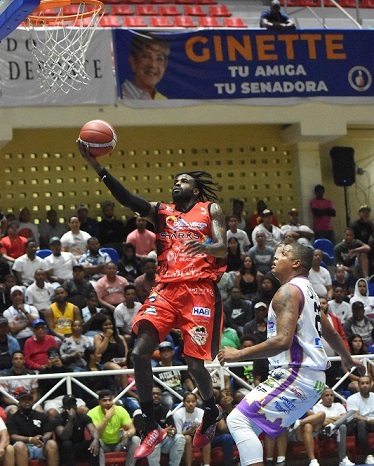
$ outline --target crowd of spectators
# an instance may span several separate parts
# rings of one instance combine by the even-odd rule
[[[102,222],[91,218],[86,204],[79,206],[66,225],[60,222],[55,210],[48,211],[46,224],[38,226],[32,223],[28,209],[22,209],[19,221],[9,218],[0,242],[0,363],[2,396],[0,402],[4,418],[10,419],[18,412],[32,412],[41,427],[37,432],[28,428],[18,419],[9,422],[8,427],[11,442],[5,451],[10,464],[22,464],[26,456],[47,459],[48,464],[74,464],[71,455],[86,456],[92,465],[97,465],[103,452],[126,448],[130,453],[137,445],[142,431],[138,415],[139,403],[131,375],[105,375],[105,370],[132,369],[131,354],[134,342],[131,330],[132,320],[154,285],[157,265],[155,235],[145,218],[136,217],[125,224],[115,218],[113,201],[104,201]],[[242,348],[266,341],[268,307],[279,285],[270,270],[277,246],[297,240],[312,249],[316,238],[336,239],[330,222],[336,213],[332,202],[324,198],[324,188],[318,184],[310,207],[314,217],[313,229],[300,223],[297,208],[291,208],[283,226],[263,200],[258,202],[255,215],[244,215],[244,201],[234,199],[232,212],[227,218],[227,269],[219,284],[224,306],[224,324],[221,345]],[[369,296],[369,278],[373,271],[373,251],[374,229],[368,206],[361,206],[356,220],[342,234],[342,241],[334,246],[334,265],[327,266],[323,250],[315,249],[309,278],[320,298],[321,309],[349,346],[352,354],[364,354],[374,347],[374,297]],[[186,466],[192,462],[192,439],[199,417],[200,396],[188,371],[173,369],[155,374],[154,404],[167,428],[168,436],[148,462],[156,466],[161,452],[170,454],[170,466],[178,466],[183,454]],[[267,378],[268,362],[265,358],[232,370],[245,384],[245,388],[234,378],[225,380],[225,389],[221,390],[218,383],[215,391],[218,401],[227,415],[249,390]],[[153,367],[171,367],[183,364],[183,340],[178,329],[174,329],[154,354]],[[55,386],[60,376],[39,379],[38,374],[44,375],[92,371],[102,372],[102,376],[82,380],[91,390],[73,385],[73,395],[66,395],[66,384]],[[232,464],[234,443],[223,418],[211,446],[221,446],[228,466]],[[293,438],[301,441],[313,431],[322,430],[325,416],[308,418],[294,429]],[[86,426],[93,439],[83,448],[76,446],[66,453],[66,442],[76,442],[67,436],[81,426]],[[333,386],[347,371],[336,361],[326,372],[328,385]],[[360,377],[352,371],[341,388],[352,393],[360,393]],[[339,449],[341,466],[351,466],[344,449]],[[184,405],[166,422],[166,413],[180,404]],[[210,446],[202,452],[204,464],[209,464]],[[119,255],[116,261],[104,248],[114,248]],[[267,440],[267,461],[273,461],[270,451],[272,443]],[[11,380],[14,375],[35,375],[31,378]],[[40,249],[49,249],[50,254],[45,257],[37,255]],[[284,437],[277,440],[278,453],[283,449]],[[329,357],[336,354],[321,340]],[[279,454],[276,463],[282,466],[283,454]],[[316,466],[316,459],[310,456],[311,465]],[[117,405],[112,399],[119,394]],[[27,438],[22,440],[22,428]],[[117,430],[114,442],[113,428]]]

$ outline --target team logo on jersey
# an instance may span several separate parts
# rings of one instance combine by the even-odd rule
[[[154,291],[149,295],[148,300],[151,302],[155,302],[155,301],[157,298],[158,294]]]
[[[198,307],[193,307],[192,314],[193,315],[197,316],[201,316],[210,318],[211,313],[211,309],[210,308]]]
[[[315,344],[314,342],[314,347],[317,349],[321,349],[323,348],[321,340],[321,338],[317,337],[314,340]]]
[[[157,314],[156,310],[154,306],[151,306],[147,308],[143,313],[145,315],[157,315]]]
[[[203,215],[206,215],[207,214],[207,210],[203,207],[200,207],[201,211],[202,216]]]
[[[276,331],[276,327],[274,322],[270,321],[268,321],[267,326],[267,328],[268,334],[275,333]]]
[[[196,326],[191,328],[188,332],[190,335],[192,340],[196,345],[201,346],[205,345],[207,341],[208,335],[206,328],[203,326]]]
[[[313,390],[314,390],[320,395],[322,394],[325,388],[325,383],[318,380],[317,380],[314,385]]]

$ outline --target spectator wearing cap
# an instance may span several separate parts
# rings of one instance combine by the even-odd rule
[[[2,254],[3,258],[12,263],[19,257],[25,254],[25,246],[27,242],[27,238],[20,236],[18,232],[19,222],[15,220],[8,220],[6,231],[6,236],[2,237],[0,241],[0,251]]]
[[[125,240],[125,225],[121,220],[117,220],[114,214],[114,202],[107,200],[103,202],[101,207],[103,216],[101,221],[99,223],[99,233],[98,237],[100,242],[103,247],[111,247],[117,250],[120,257],[122,256],[122,250],[123,244]]]
[[[371,208],[366,204],[360,206],[358,212],[358,218],[351,225],[354,232],[355,238],[367,244],[374,240],[374,223],[370,218]]]
[[[37,247],[35,240],[31,239],[25,244],[26,253],[20,257],[16,259],[12,267],[12,270],[16,277],[17,283],[20,285],[29,286],[34,280],[34,276],[37,269],[47,270],[47,266],[42,258],[41,258],[36,255]]]
[[[134,457],[135,450],[140,443],[140,439],[136,434],[135,428],[128,412],[123,407],[115,405],[113,401],[113,393],[109,390],[101,390],[98,395],[98,401],[99,405],[92,409],[87,413],[90,418],[97,429],[100,437],[100,464],[105,464],[104,453],[108,452],[121,451],[126,450],[126,466],[135,466],[137,460]]]
[[[63,252],[71,252],[76,258],[78,261],[81,256],[87,249],[87,241],[91,236],[90,234],[80,229],[80,222],[77,216],[74,215],[70,217],[70,219],[68,223],[70,230],[61,237],[61,243]]]
[[[272,0],[270,4],[270,8],[266,10],[261,14],[260,21],[260,28],[264,28],[268,29],[281,31],[286,30],[292,30],[296,29],[295,23],[288,15],[281,11],[281,6],[279,0]]]
[[[189,372],[183,370],[176,369],[163,372],[159,372],[157,376],[163,384],[171,389],[182,397],[188,392],[192,392],[194,390],[195,386]],[[173,360],[175,352],[170,341],[164,341],[159,344],[160,360],[155,367],[171,367],[180,365],[180,363]],[[163,386],[159,385],[163,391],[162,396],[162,404],[171,411],[174,404],[180,402],[182,399],[164,388]]]
[[[47,274],[45,270],[41,269],[36,269],[34,276],[34,282],[29,286],[27,288],[25,292],[25,299],[26,303],[33,306],[38,310],[40,315],[43,316],[45,310],[51,303],[54,296],[54,288],[52,284],[47,281]]]
[[[306,246],[312,246],[314,235],[313,230],[306,225],[299,224],[299,211],[295,208],[293,208],[288,211],[288,223],[287,223],[281,227],[282,234],[285,235],[286,232],[291,230],[295,236],[298,242]]]
[[[3,395],[3,402],[6,406],[5,410],[8,416],[14,413],[18,408],[14,401],[17,400],[18,394],[22,391],[26,391],[32,394],[34,403],[38,400],[38,382],[36,378],[26,378],[24,379],[14,378],[15,376],[30,375],[34,375],[35,373],[25,367],[25,360],[24,353],[19,350],[15,350],[12,354],[12,367],[6,372],[1,380],[0,385],[10,396]]]
[[[315,239],[324,238],[331,240],[335,245],[335,236],[333,226],[332,218],[336,216],[336,212],[335,207],[331,200],[324,197],[325,191],[324,185],[317,184],[314,189],[315,198],[310,201],[310,209],[313,215],[313,230],[315,234]]]
[[[36,459],[39,460],[46,460],[48,466],[59,466],[59,460],[58,447],[56,441],[52,439],[53,431],[52,425],[46,414],[35,410],[32,407],[34,403],[33,395],[25,389],[18,394],[19,410],[8,418],[6,424],[9,432],[11,443],[14,445],[16,465],[19,466],[28,465],[30,460]]]
[[[39,375],[47,375],[56,374],[56,378],[39,378],[39,390],[41,398],[46,396],[44,404],[44,410],[50,418],[53,418],[62,412],[63,408],[62,401],[65,394],[66,396],[66,385],[62,384],[56,388],[56,384],[61,378],[61,374],[72,372],[63,363],[60,356],[58,347],[54,346],[49,349],[47,353],[48,355],[48,363],[46,368],[40,370]],[[86,413],[88,410],[83,400],[77,397],[77,404],[80,412]],[[53,391],[49,393],[52,389]]]
[[[3,419],[0,418],[0,461],[6,466],[15,466],[15,454],[13,445],[10,444],[9,432]]]
[[[85,279],[85,270],[82,264],[78,264],[73,266],[73,277],[63,282],[63,286],[67,292],[68,296],[68,300],[75,305],[80,309],[82,309],[87,305],[87,301],[89,294],[95,291],[94,287],[89,280]]]
[[[46,222],[42,223],[39,228],[40,246],[41,249],[48,249],[50,240],[53,237],[57,237],[59,238],[69,230],[68,226],[64,223],[60,223],[58,218],[57,211],[53,209],[49,209],[46,214]]]
[[[12,366],[12,355],[14,351],[19,351],[20,348],[17,339],[10,335],[9,334],[9,327],[8,322],[6,318],[0,315],[0,370],[1,372],[9,370]]]
[[[254,307],[255,317],[245,324],[243,328],[243,334],[247,335],[248,334],[254,335],[257,339],[257,342],[264,341],[266,340],[267,332],[267,325],[268,305],[264,302],[259,302],[255,303],[253,307]]]
[[[80,222],[80,229],[88,233],[92,236],[97,237],[99,234],[99,229],[98,222],[96,219],[89,217],[89,209],[87,204],[80,204],[77,208],[77,215]]]
[[[98,431],[92,422],[91,418],[84,414],[77,411],[77,400],[74,395],[67,394],[62,399],[62,404],[63,412],[53,419],[52,424],[56,435],[56,439],[59,447],[60,461],[61,466],[75,466],[78,461],[87,460],[90,466],[99,466],[100,462],[99,450],[100,448]],[[85,439],[85,429],[87,429],[91,437],[90,439]]]
[[[342,241],[335,245],[334,250],[334,265],[344,265],[346,270],[347,271],[356,278],[368,277],[369,271],[369,267],[368,256],[370,252],[370,246],[355,238],[353,229],[349,227],[344,230],[344,237]]]
[[[282,233],[279,227],[272,224],[273,212],[269,209],[264,209],[261,214],[261,218],[262,222],[253,230],[252,235],[252,241],[254,246],[258,245],[257,244],[256,237],[256,233],[260,231],[264,233],[266,238],[266,245],[271,247],[275,249],[282,241],[283,237]]]
[[[8,320],[10,332],[17,339],[21,349],[23,349],[26,339],[33,335],[32,324],[34,320],[39,318],[39,313],[35,307],[24,303],[24,291],[23,287],[17,285],[11,288],[11,295],[12,305],[8,309],[4,311],[3,316]]]
[[[78,265],[78,261],[71,252],[63,252],[60,238],[56,237],[52,237],[49,242],[49,246],[52,251],[52,254],[44,258],[44,260],[47,265],[47,275],[49,280],[53,285],[55,287],[64,283],[65,281],[73,278],[73,266]]]
[[[373,340],[374,320],[365,316],[365,311],[364,304],[360,301],[355,301],[352,305],[352,316],[345,321],[343,325],[344,331],[348,340],[355,334],[360,335],[362,339],[364,344],[368,347],[373,344]]]
[[[87,240],[87,251],[83,253],[79,260],[79,264],[83,266],[86,277],[91,280],[96,281],[100,279],[104,274],[106,264],[111,261],[111,258],[107,252],[100,251],[100,245],[99,241],[97,237],[92,237]]]
[[[39,318],[33,321],[33,336],[27,339],[24,346],[25,366],[30,369],[39,371],[46,368],[48,364],[48,350],[51,348],[56,346],[56,339],[51,335],[47,335],[47,327],[45,321]]]
[[[78,307],[72,303],[68,301],[68,293],[63,286],[60,286],[55,289],[54,302],[45,310],[45,320],[49,330],[52,335],[62,340],[66,337],[71,336],[71,328],[73,321],[77,320],[82,322],[82,319],[80,311]]]
[[[253,313],[251,305],[247,300],[241,298],[241,292],[239,287],[233,286],[230,292],[230,296],[224,304],[224,309],[225,319],[227,326],[234,329],[240,337],[243,333],[243,328],[246,323],[250,321],[253,317]]]

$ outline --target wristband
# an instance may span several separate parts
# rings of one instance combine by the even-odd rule
[[[31,440],[32,442],[32,437],[30,437],[29,436],[28,443],[32,443]]]

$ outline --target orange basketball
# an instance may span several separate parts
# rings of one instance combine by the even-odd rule
[[[98,157],[110,154],[113,150],[117,141],[117,137],[113,126],[108,122],[104,120],[93,120],[86,123],[82,128],[79,135],[80,140],[88,144],[90,156]]]

